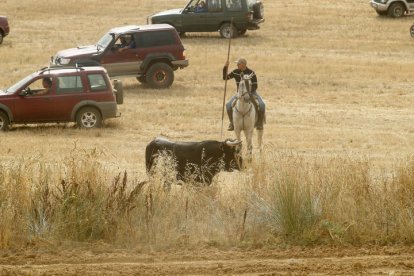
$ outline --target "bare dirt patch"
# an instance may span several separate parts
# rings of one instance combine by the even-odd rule
[[[14,252],[3,252],[0,267],[0,275],[94,275],[98,274],[111,275],[221,275],[225,274],[236,275],[339,275],[362,274],[389,275],[410,275],[414,269],[414,255],[412,247],[382,247],[346,248],[342,247],[289,247],[282,249],[227,249],[205,248],[182,250],[153,251],[149,253],[143,253],[138,250],[115,250],[107,251],[94,248],[82,249],[39,251],[29,250]]]

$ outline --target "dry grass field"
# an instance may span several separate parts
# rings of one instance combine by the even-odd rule
[[[125,103],[119,107],[122,117],[106,121],[104,128],[88,131],[76,129],[73,125],[17,126],[7,133],[1,133],[0,176],[0,275],[15,275],[138,274],[178,275],[233,274],[265,275],[269,273],[291,274],[376,274],[409,273],[414,268],[412,243],[414,239],[413,230],[414,167],[411,161],[414,150],[414,97],[411,78],[414,71],[414,41],[408,33],[414,17],[395,20],[379,17],[366,1],[284,1],[264,0],[266,21],[260,29],[232,41],[231,61],[244,56],[258,77],[260,93],[267,103],[267,122],[264,133],[264,150],[261,155],[256,151],[253,162],[244,172],[219,174],[211,187],[201,189],[188,186],[173,189],[167,194],[159,187],[164,175],[159,175],[150,188],[138,187],[141,181],[147,180],[144,162],[145,145],[156,136],[163,135],[175,140],[191,141],[234,137],[234,133],[220,133],[224,83],[221,79],[221,70],[227,56],[227,42],[216,33],[188,34],[183,40],[190,66],[175,73],[175,82],[169,90],[153,90],[143,87],[133,79],[124,79]],[[7,87],[36,70],[47,65],[51,56],[61,49],[94,43],[110,28],[127,24],[146,24],[146,16],[161,10],[184,6],[184,0],[125,1],[91,0],[0,0],[0,14],[8,16],[12,32],[0,47],[0,87]],[[131,203],[133,186],[146,190]],[[52,216],[55,223],[53,229],[41,219]],[[118,205],[109,207],[101,202],[101,198]],[[229,96],[236,85],[229,81]],[[39,220],[28,222],[27,213]],[[125,182],[130,190],[117,189]],[[113,192],[106,199],[106,187]],[[95,198],[89,202],[91,192]]]

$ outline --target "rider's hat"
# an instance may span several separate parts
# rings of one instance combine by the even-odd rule
[[[242,64],[246,65],[247,63],[246,59],[242,58],[240,58],[234,62],[238,64]]]

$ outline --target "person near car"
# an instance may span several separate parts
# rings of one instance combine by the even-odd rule
[[[206,5],[204,1],[200,1],[195,7],[194,12],[199,13],[206,12],[207,10],[207,9]]]
[[[128,49],[132,49],[136,48],[136,43],[134,37],[131,35],[130,35],[127,40],[127,37],[120,37],[121,43],[119,50],[121,52]]]
[[[37,92],[35,95],[42,95],[47,94],[52,86],[52,82],[51,78],[46,77],[42,79],[42,83],[43,89]]]
[[[239,58],[236,62],[238,67],[227,74],[228,70],[229,62],[226,62],[223,68],[223,80],[230,79],[234,78],[236,83],[237,89],[242,78],[242,74],[247,75],[252,75],[251,82],[251,94],[258,102],[258,107],[255,100],[252,101],[255,106],[256,110],[258,110],[258,119],[256,125],[256,129],[260,130],[264,129],[263,128],[265,109],[265,104],[263,100],[257,91],[258,84],[257,77],[254,71],[247,67],[247,61],[243,58]],[[228,129],[230,131],[234,130],[232,104],[236,98],[234,94],[226,104],[226,108],[227,112],[230,122]]]

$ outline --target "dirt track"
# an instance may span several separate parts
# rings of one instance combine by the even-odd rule
[[[353,275],[365,274],[384,275],[414,275],[414,247],[381,247],[359,248],[316,247],[312,248],[290,247],[283,249],[269,249],[265,250],[241,249],[222,250],[213,248],[194,250],[169,251],[146,253],[142,253],[138,250],[124,251],[126,250],[78,249],[71,250],[27,251],[3,252],[0,261],[0,275],[95,275],[99,274],[110,275],[217,275],[221,274],[244,275]]]

